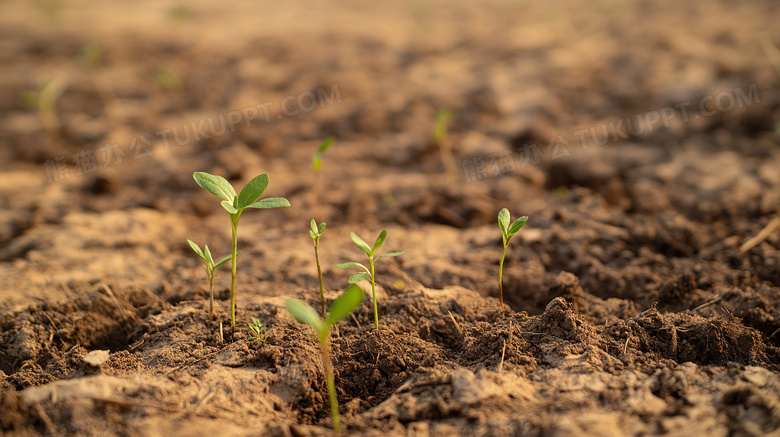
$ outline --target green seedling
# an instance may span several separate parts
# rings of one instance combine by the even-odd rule
[[[296,299],[288,299],[285,303],[287,310],[295,317],[298,322],[311,326],[317,334],[320,345],[323,363],[325,371],[331,406],[334,431],[334,435],[340,435],[340,419],[332,364],[330,355],[329,336],[330,328],[355,310],[362,302],[364,293],[359,287],[352,285],[345,290],[343,294],[334,301],[326,317],[320,318],[312,307]]]
[[[510,225],[510,213],[505,207],[498,213],[498,223],[502,233],[503,247],[503,252],[500,261],[498,279],[501,308],[503,309],[503,287],[502,280],[503,266],[508,244],[511,239],[524,225],[529,220],[527,216],[520,217]]]
[[[448,123],[454,116],[454,112],[450,110],[439,110],[436,116],[434,126],[434,140],[440,152],[443,165],[453,187],[457,182],[457,173],[455,161],[452,150],[451,144],[449,140],[447,127]]]
[[[232,229],[231,284],[230,298],[231,314],[231,329],[235,329],[235,317],[236,307],[235,294],[236,272],[237,238],[237,230],[240,216],[246,208],[267,209],[291,206],[286,198],[267,198],[258,200],[268,186],[269,178],[267,174],[258,175],[247,183],[238,195],[230,183],[223,177],[203,172],[195,172],[192,177],[200,187],[222,199],[221,205],[229,214]]]
[[[257,340],[261,343],[266,343],[266,329],[264,325],[256,318],[252,318],[250,323],[247,325],[254,335],[248,337],[248,340],[251,341]]]
[[[357,262],[347,262],[336,264],[335,267],[346,269],[346,268],[359,267],[365,271],[356,273],[350,276],[348,281],[351,285],[359,282],[368,277],[371,281],[374,317],[375,321],[375,329],[379,328],[378,310],[377,306],[376,293],[375,268],[375,261],[381,258],[388,257],[396,257],[404,254],[406,252],[393,252],[374,257],[375,253],[385,240],[387,235],[387,231],[383,230],[376,240],[372,248],[354,232],[350,233],[352,241],[362,250],[366,253],[369,259],[369,268]]]
[[[188,243],[195,253],[199,255],[206,263],[205,268],[210,285],[210,302],[209,311],[211,319],[215,320],[214,301],[214,284],[215,272],[217,268],[232,258],[232,255],[227,255],[215,263],[207,244],[202,251],[196,243],[188,239]]]
[[[322,191],[321,171],[322,163],[322,154],[335,142],[335,137],[331,136],[323,141],[312,156],[312,164],[314,171],[314,188],[313,186],[315,209],[316,213],[320,216]]]
[[[323,233],[326,227],[326,223],[322,222],[318,227],[316,221],[312,218],[310,225],[311,228],[310,235],[313,241],[319,284],[321,299],[321,313],[322,317],[325,317],[326,308],[325,295],[321,266],[319,259],[318,250],[319,240]]]
[[[167,91],[174,91],[176,92],[181,91],[182,86],[182,82],[180,78],[177,74],[170,70],[166,68],[162,68],[156,72],[155,77],[155,82],[162,90]]]

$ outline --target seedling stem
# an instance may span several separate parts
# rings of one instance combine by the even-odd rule
[[[320,260],[319,262],[318,248],[319,240],[327,226],[324,222],[317,226],[316,221],[312,218],[310,225],[311,229],[310,234],[313,240],[318,277],[321,300],[321,316],[325,317],[326,308],[325,293],[322,274]]]

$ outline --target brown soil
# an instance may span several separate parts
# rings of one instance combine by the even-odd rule
[[[284,311],[283,300],[293,296],[318,306],[317,280],[307,222],[315,215],[329,224],[320,246],[329,301],[346,285],[346,273],[331,265],[361,257],[348,232],[369,238],[388,228],[384,251],[407,250],[406,255],[378,262],[380,330],[373,330],[370,297],[334,330],[331,340],[339,401],[347,436],[612,436],[637,435],[780,436],[780,333],[780,269],[780,58],[777,2],[765,0],[736,4],[708,1],[635,3],[556,1],[548,4],[417,2],[370,7],[347,1],[334,6],[235,1],[228,5],[198,0],[181,7],[159,3],[5,2],[0,6],[0,180],[0,434],[12,435],[212,435],[325,436],[331,425],[323,368],[313,334]],[[271,175],[267,196],[287,196],[292,208],[246,212],[239,227],[238,332],[229,335],[228,269],[217,278],[217,321],[209,320],[207,284],[200,263],[185,241],[206,242],[219,257],[230,250],[230,224],[215,198],[194,185],[194,170],[226,175],[238,187],[260,172]],[[270,101],[270,119],[238,124],[235,130],[165,146],[157,132],[210,119]],[[687,113],[635,136],[618,132],[600,146],[601,126],[687,103]],[[505,312],[498,306],[497,272],[502,243],[495,216],[502,207],[531,219],[510,244],[504,274]],[[456,110],[449,130],[460,180],[450,183],[431,134],[437,110]],[[284,98],[331,90],[336,83],[340,99],[290,117],[281,110]],[[313,201],[310,153],[329,134],[339,139],[324,157],[322,206]],[[72,155],[94,150],[98,169],[78,175]],[[267,342],[248,341],[247,324],[254,317],[267,325]],[[467,183],[468,165],[483,157],[487,177]],[[716,106],[752,91],[753,102],[727,110]],[[125,155],[104,165],[104,145],[117,143]],[[524,162],[521,150],[532,143],[539,146],[540,162]],[[56,180],[51,166],[60,157],[70,172]],[[56,90],[51,112],[37,103]],[[576,132],[590,128],[589,143],[583,148]],[[492,155],[509,150],[515,168]]]

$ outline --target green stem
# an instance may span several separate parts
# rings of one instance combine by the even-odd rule
[[[328,339],[328,329],[324,333],[324,338],[321,334],[320,339],[322,347],[323,362],[325,369],[326,378],[331,406],[334,433],[335,437],[340,435],[340,418],[337,395],[336,394],[334,377],[332,364],[330,356],[330,349]]]
[[[210,282],[210,316],[212,320],[215,320],[214,299],[214,278],[213,273],[209,276]]]
[[[314,240],[314,245],[315,257],[317,268],[318,275],[319,285],[321,296],[321,316],[325,319],[326,308],[325,293],[322,274],[321,267],[318,254],[318,238]]]
[[[501,309],[503,310],[504,305],[503,302],[503,292],[502,279],[502,275],[504,260],[506,253],[507,249],[507,245],[505,241],[502,256],[500,261],[499,270],[499,290]]]
[[[231,289],[230,296],[231,318],[231,330],[235,329],[236,305],[235,295],[236,273],[237,251],[237,230],[239,215],[231,215],[232,237],[232,252],[231,275]]]
[[[379,329],[378,309],[376,295],[375,273],[374,262],[373,256],[369,256],[370,264],[370,272],[372,288],[372,294],[373,304],[375,323],[375,329]]]
[[[314,218],[320,217],[318,218],[322,219],[322,212],[321,189],[321,174],[320,170],[316,169],[314,179],[314,209],[316,217]]]

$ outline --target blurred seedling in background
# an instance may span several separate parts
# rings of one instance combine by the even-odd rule
[[[95,42],[88,42],[81,47],[78,54],[78,58],[86,65],[93,68],[96,68],[101,66],[103,62],[103,56],[101,48],[99,44]]]
[[[231,329],[235,329],[235,317],[236,307],[235,294],[236,272],[237,240],[237,230],[240,217],[243,211],[248,208],[261,209],[267,209],[291,206],[287,198],[269,198],[258,200],[268,186],[269,178],[267,174],[262,174],[252,179],[246,184],[238,195],[230,183],[223,177],[203,172],[195,172],[192,177],[200,187],[222,199],[221,205],[229,214],[232,232],[231,275],[230,303],[231,309]]]
[[[210,285],[210,296],[209,313],[212,320],[215,320],[214,299],[214,286],[215,270],[232,258],[232,255],[227,255],[215,263],[207,244],[202,251],[196,243],[188,239],[188,243],[195,253],[205,260],[206,264],[205,268]]]
[[[177,92],[181,91],[182,86],[182,82],[180,78],[177,74],[170,70],[166,68],[161,68],[155,75],[155,82],[163,91]]]
[[[312,218],[310,225],[310,235],[313,241],[315,256],[321,299],[321,313],[322,317],[325,317],[326,308],[325,295],[321,266],[319,259],[318,250],[319,240],[323,233],[326,227],[326,223],[321,223],[318,227],[315,220]]]
[[[314,183],[313,190],[315,215],[321,216],[322,212],[322,179],[321,175],[322,157],[323,153],[332,145],[336,138],[332,136],[323,141],[312,156],[312,164],[314,171]]]
[[[326,317],[321,318],[312,307],[296,299],[288,299],[285,303],[286,308],[295,318],[299,322],[311,326],[317,334],[320,346],[331,406],[334,435],[340,435],[340,420],[338,402],[336,394],[332,363],[330,355],[329,335],[331,327],[350,314],[361,304],[365,293],[358,286],[350,285],[332,304]]]
[[[249,341],[253,341],[257,340],[261,343],[266,343],[266,329],[260,321],[256,318],[252,318],[250,323],[247,324],[252,334],[248,338]]]
[[[180,22],[185,21],[194,17],[194,12],[189,8],[185,6],[180,5],[170,8],[166,13],[166,19],[172,22]]]
[[[503,252],[500,260],[498,278],[501,308],[503,309],[503,288],[502,277],[504,260],[509,242],[514,235],[519,231],[528,220],[527,216],[520,217],[510,225],[510,213],[505,207],[498,213],[498,223],[502,233],[503,247]]]
[[[369,259],[369,268],[357,262],[347,262],[336,264],[335,267],[344,269],[348,268],[359,267],[365,271],[356,273],[350,276],[348,281],[351,285],[359,282],[368,277],[371,281],[374,317],[375,321],[375,329],[379,328],[378,310],[376,296],[375,265],[375,261],[381,258],[388,257],[396,257],[404,254],[406,252],[393,252],[381,255],[374,258],[375,253],[387,237],[387,230],[382,230],[375,242],[372,248],[354,232],[350,233],[351,239],[359,248],[365,252]]]
[[[24,92],[19,97],[21,105],[27,108],[37,110],[45,131],[51,136],[55,138],[60,127],[60,122],[56,112],[56,104],[58,99],[64,92],[66,88],[61,82],[56,79],[52,79],[41,83],[36,91]]]
[[[456,186],[458,180],[457,175],[457,168],[453,154],[451,144],[448,135],[448,123],[454,117],[454,112],[450,110],[441,110],[436,114],[434,130],[434,140],[440,152],[442,162],[444,166],[447,176],[452,187]]]

